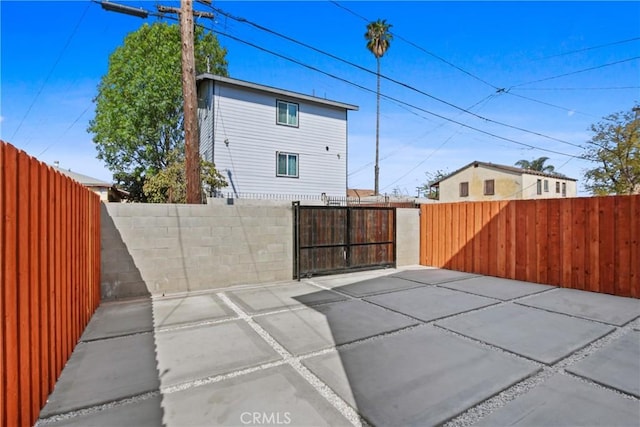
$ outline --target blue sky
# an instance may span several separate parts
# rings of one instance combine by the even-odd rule
[[[614,112],[628,110],[640,102],[640,2],[399,2],[377,1],[260,2],[214,1],[213,6],[373,71],[376,59],[365,48],[364,32],[367,21],[382,18],[391,23],[395,37],[387,54],[382,59],[382,74],[402,84],[383,79],[381,89],[384,98],[381,104],[380,191],[390,193],[395,189],[414,196],[427,171],[445,170],[450,172],[474,160],[512,165],[518,160],[547,156],[559,171],[582,182],[583,171],[592,165],[575,157],[590,137],[589,125]],[[103,10],[98,4],[84,1],[0,1],[1,41],[0,138],[49,163],[59,160],[61,167],[109,181],[112,175],[98,159],[87,125],[94,113],[93,99],[101,76],[107,72],[109,54],[144,20]],[[218,13],[215,20],[199,21],[219,33],[219,41],[227,48],[230,77],[358,105],[361,110],[349,113],[349,188],[372,188],[375,141],[375,75]],[[223,35],[223,33],[324,71],[318,72]],[[121,2],[155,11],[156,1]],[[177,2],[164,1],[160,4],[177,6]]]

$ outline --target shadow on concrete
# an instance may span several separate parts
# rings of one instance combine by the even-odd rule
[[[152,298],[114,222],[103,203],[101,209],[101,243],[102,253],[101,290],[102,302],[92,317],[40,414],[40,419],[58,420],[49,425],[82,426],[90,425],[153,426],[163,425],[163,414],[160,374],[157,368],[157,361]]]
[[[350,301],[370,306],[369,314],[354,323],[352,310],[330,309],[329,305],[347,304],[343,302],[312,306],[304,301],[313,300],[313,293],[296,300],[324,315],[337,348],[336,352],[327,352],[301,360],[304,365],[365,419],[370,425],[383,426],[416,425],[441,425],[473,406],[537,372],[538,368],[535,364],[492,351],[429,325],[422,324],[396,310],[391,312],[365,300]],[[365,280],[376,295],[382,295],[380,289],[388,286],[388,295],[416,290],[396,289],[399,277],[387,277]],[[389,313],[412,321],[395,329],[384,330],[390,319],[384,319]],[[350,296],[355,286],[351,283],[331,289]],[[354,344],[345,343],[345,328],[350,328],[352,337],[360,336]],[[382,332],[373,335],[367,332],[376,329]],[[358,282],[357,289],[363,292],[362,282]],[[381,310],[378,316],[374,310]]]

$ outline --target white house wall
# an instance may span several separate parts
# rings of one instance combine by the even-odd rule
[[[463,170],[440,183],[440,202],[447,202],[472,201],[483,201],[513,199],[517,199],[521,198],[520,194],[521,186],[521,179],[519,175],[495,170],[480,166],[478,167],[470,167]],[[484,180],[495,179],[495,195],[484,196]],[[469,182],[469,197],[460,197],[460,182]]]
[[[576,181],[530,174],[521,174],[478,165],[477,167],[471,166],[440,182],[440,202],[481,201],[525,199],[540,199],[553,198],[576,197],[577,191]],[[494,195],[484,195],[484,181],[494,179]],[[469,188],[469,196],[460,198],[460,186],[461,182],[468,182]],[[541,180],[542,195],[537,194],[537,180]],[[556,182],[560,182],[560,192],[556,194]],[[562,192],[562,183],[566,183],[566,196]],[[544,180],[548,182],[548,191],[544,191]]]
[[[347,148],[347,114],[346,110],[243,88],[239,89],[226,83],[209,81],[200,87],[201,106],[209,107],[201,110],[201,152],[208,160],[212,159],[218,169],[231,185],[222,191],[241,193],[293,194],[346,196]],[[299,169],[299,178],[276,177],[276,152],[298,153]],[[276,124],[276,99],[299,103],[298,128]]]
[[[577,197],[577,188],[576,181],[535,175],[523,174],[523,185],[525,197],[523,198],[530,199],[563,198],[570,197]],[[537,181],[541,179],[542,194],[538,195],[537,192]],[[563,194],[562,189],[562,184],[566,183],[566,195]],[[545,180],[548,181],[548,192],[544,190],[544,184]],[[556,182],[560,183],[560,192],[556,193]]]

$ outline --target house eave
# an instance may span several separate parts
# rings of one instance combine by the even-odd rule
[[[197,82],[209,80],[217,81],[223,83],[234,86],[236,86],[277,95],[291,99],[303,100],[308,102],[354,111],[358,111],[359,107],[355,105],[340,102],[312,96],[286,90],[263,85],[208,73],[201,74],[196,77]]]
[[[456,175],[469,167],[481,166],[508,173],[519,175],[523,175],[525,174],[545,177],[555,179],[577,182],[577,179],[564,176],[547,173],[528,169],[523,169],[511,166],[510,166],[478,161],[474,161],[451,173],[437,181],[431,184],[431,187],[439,186],[440,183]]]

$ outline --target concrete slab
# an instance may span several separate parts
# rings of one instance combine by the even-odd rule
[[[438,321],[437,325],[496,346],[543,363],[552,364],[585,346],[612,331],[612,327],[554,313],[514,304],[506,304],[455,318]]]
[[[271,311],[293,307],[305,306],[329,302],[341,301],[347,298],[334,292],[319,289],[319,288],[308,284],[295,282],[281,285],[260,287],[258,288],[236,290],[227,292],[227,296],[250,314],[263,313]]]
[[[202,295],[197,295],[178,297],[158,297],[153,300],[154,323],[156,328],[164,327],[182,324],[235,317],[235,313],[227,306],[214,294],[204,294]]]
[[[488,276],[481,276],[453,282],[444,283],[440,285],[444,287],[502,300],[509,300],[555,288],[552,286]]]
[[[413,325],[419,323],[409,318],[358,300],[352,300],[328,304],[307,309],[277,313],[254,318],[254,320],[267,330],[277,341],[293,354],[298,355],[350,342]]]
[[[479,276],[475,274],[450,270],[444,269],[423,269],[421,270],[408,270],[393,274],[392,276],[425,284],[437,284],[459,280]]]
[[[260,425],[338,426],[349,425],[348,421],[306,381],[290,367],[286,365],[265,369],[219,382],[165,395],[163,405],[165,410],[164,417],[164,426],[227,426]]]
[[[503,353],[486,349],[431,327],[419,327],[411,330],[304,360],[304,364],[331,387],[338,394],[357,409],[373,426],[425,425],[438,425],[476,404],[536,372],[535,364],[509,356]]]
[[[72,354],[55,386],[54,390],[40,414],[42,418],[130,397],[158,389],[160,385],[158,372],[156,368],[155,349],[153,334],[141,334],[78,344]]]
[[[163,387],[174,385],[206,377],[218,375],[280,359],[280,356],[244,321],[237,320],[224,323],[190,328],[157,332],[156,337],[158,368]]]
[[[633,298],[628,298],[605,294],[571,289],[558,289],[551,292],[529,298],[519,303],[552,311],[615,325],[621,326],[640,316],[640,300]]]
[[[461,292],[429,286],[430,287],[422,287],[364,298],[369,301],[424,321],[429,321],[490,305],[498,303],[499,301],[479,296],[471,295]]]
[[[401,279],[396,277],[384,276],[383,277],[373,278],[343,286],[334,288],[334,289],[354,297],[360,297],[395,291],[418,287],[423,285],[419,283]]]
[[[480,421],[474,426],[529,426],[533,427],[546,426],[568,427],[579,426],[638,426],[640,422],[640,401],[627,399],[613,392],[565,375],[556,375],[524,395],[517,398]]]
[[[303,279],[303,281],[317,283],[325,287],[332,288],[349,284],[373,278],[388,276],[399,270],[389,268],[382,269],[368,270],[342,274],[319,276],[315,276],[310,279]]]
[[[70,418],[56,422],[47,422],[46,426],[85,427],[102,427],[107,426],[130,427],[154,427],[161,426],[163,418],[162,397],[159,395],[146,399],[104,409],[99,411]]]
[[[594,381],[640,398],[640,332],[632,331],[631,332],[567,369],[567,371]]]
[[[105,302],[100,305],[92,317],[81,338],[82,341],[86,341],[152,331],[153,329],[153,323],[152,304],[150,298],[125,301]]]

